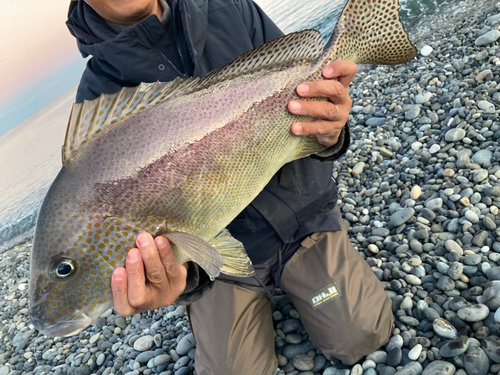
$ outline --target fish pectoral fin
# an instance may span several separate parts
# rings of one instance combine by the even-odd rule
[[[198,237],[188,233],[182,232],[172,232],[163,234],[162,235],[167,238],[181,250],[194,262],[204,269],[205,271],[211,279],[215,279],[220,273],[223,266],[223,259],[220,253],[209,243]]]
[[[221,272],[228,275],[240,277],[246,277],[254,275],[255,271],[251,261],[246,252],[242,243],[234,238],[227,229],[223,229],[210,243],[221,255],[224,263]]]

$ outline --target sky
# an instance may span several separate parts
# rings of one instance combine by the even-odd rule
[[[77,84],[85,65],[85,61],[77,51],[76,42],[67,29],[65,22],[70,1],[52,0],[22,0],[18,1],[8,0],[0,0],[1,11],[0,16],[0,81],[0,135],[19,122],[44,106],[71,87]]]

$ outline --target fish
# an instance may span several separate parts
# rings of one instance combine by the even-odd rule
[[[222,273],[235,276],[250,276],[254,270],[242,244],[232,237],[226,227],[259,193],[284,164],[325,150],[314,136],[299,137],[291,133],[291,125],[298,121],[314,121],[311,117],[291,115],[286,105],[298,97],[294,89],[302,82],[322,80],[322,71],[334,60],[349,60],[359,64],[401,64],[413,58],[417,52],[400,20],[398,0],[349,0],[345,5],[332,34],[325,46],[320,31],[306,30],[289,34],[248,52],[204,77],[180,78],[170,82],[144,83],[73,106],[62,151],[62,168],[50,188],[39,212],[30,260],[29,310],[34,327],[47,336],[73,336],[89,326],[113,305],[110,282],[113,269],[124,265],[127,251],[135,246],[136,235],[144,231],[169,238],[178,263],[193,261],[203,268],[212,279]]]

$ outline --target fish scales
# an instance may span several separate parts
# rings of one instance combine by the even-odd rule
[[[287,104],[296,97],[295,88],[302,82],[322,79],[322,71],[333,59],[348,59],[360,63],[402,63],[413,57],[416,53],[399,21],[398,4],[396,0],[349,0],[322,55],[322,38],[318,32],[308,30],[286,36],[247,53],[204,78],[179,79],[169,83],[142,84],[74,107],[63,149],[63,167],[44,200],[39,216],[31,259],[30,310],[34,325],[45,334],[69,336],[77,333],[93,322],[113,304],[109,284],[113,270],[124,263],[127,251],[135,245],[135,236],[142,231],[165,236],[171,241],[178,262],[195,261],[213,278],[221,272],[245,277],[254,271],[241,244],[232,238],[224,229],[259,193],[273,176],[286,162],[324,150],[314,137],[295,137],[289,130],[295,121],[311,121],[313,118],[293,116],[287,110]]]

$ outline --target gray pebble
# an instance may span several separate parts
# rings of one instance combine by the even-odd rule
[[[191,348],[195,347],[196,344],[192,333],[189,333],[189,334],[185,336],[181,339],[177,345],[176,351],[177,353],[178,354],[182,356],[187,354]]]
[[[451,375],[455,374],[456,369],[454,365],[448,362],[439,360],[437,360],[432,362],[426,366],[422,373],[422,375]]]
[[[489,368],[489,361],[487,356],[483,350],[478,347],[473,346],[468,349],[466,354],[464,358],[464,365],[468,375],[487,375]]]

